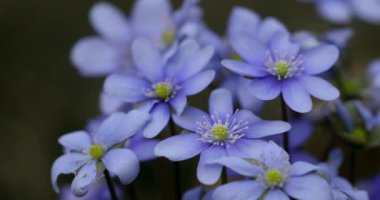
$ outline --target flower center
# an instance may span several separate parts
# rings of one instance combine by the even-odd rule
[[[367,137],[365,130],[364,130],[361,128],[357,128],[355,129],[354,129],[352,133],[355,138],[363,142],[366,142],[368,138]]]
[[[245,135],[245,131],[249,128],[248,126],[248,122],[244,120],[237,119],[236,116],[237,111],[234,115],[227,114],[225,117],[220,116],[216,114],[212,114],[210,118],[204,116],[202,121],[196,121],[197,128],[196,132],[201,135],[201,141],[209,143],[216,145],[227,146],[234,143],[238,140]]]
[[[154,89],[156,96],[163,100],[167,99],[171,95],[172,91],[172,86],[167,82],[163,82],[159,83],[158,82],[155,86],[154,84]]]
[[[174,29],[170,28],[161,35],[161,40],[167,45],[171,44],[174,40],[176,35]]]
[[[242,57],[235,53],[231,55],[231,59],[233,60],[242,61],[243,60]]]
[[[213,136],[219,140],[223,141],[227,139],[228,137],[228,127],[226,125],[222,125],[218,124],[214,126],[211,132],[212,132]]]
[[[284,77],[288,74],[288,70],[289,66],[287,62],[283,60],[280,60],[276,62],[275,65],[277,69],[277,72],[278,76],[283,77]]]
[[[275,169],[270,169],[268,170],[267,170],[265,175],[266,183],[271,187],[280,186],[282,184],[283,178],[282,174],[279,170]]]
[[[104,154],[104,150],[102,146],[98,144],[95,144],[90,147],[90,151],[89,151],[91,156],[95,159],[100,159]]]
[[[280,53],[276,51],[274,52],[268,51],[266,52],[265,65],[266,67],[268,72],[274,76],[276,76],[278,80],[290,78],[290,77],[295,76],[301,75],[303,69],[300,65],[302,64],[302,60],[301,55],[288,53],[289,52],[282,52]]]

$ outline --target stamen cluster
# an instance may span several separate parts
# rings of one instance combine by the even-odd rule
[[[272,52],[267,50],[265,60],[264,62],[268,72],[274,76],[276,76],[278,80],[285,79],[289,78],[293,76],[298,76],[302,74],[303,68],[299,66],[302,64],[302,57],[300,54],[296,54],[289,52],[285,51],[281,52],[276,51]]]
[[[196,123],[198,127],[196,132],[201,134],[202,138],[201,138],[203,142],[207,142],[215,145],[228,146],[228,144],[232,144],[236,142],[236,141],[244,136],[244,131],[249,128],[247,121],[243,120],[237,120],[236,117],[237,112],[233,115],[226,114],[226,116],[222,118],[217,114],[211,114],[211,121],[204,117],[204,121],[197,121]]]
[[[173,98],[177,93],[180,89],[180,86],[176,85],[172,79],[167,78],[165,81],[160,82],[153,84],[151,88],[147,89],[145,93],[146,95],[147,96],[153,98],[157,98],[166,102]]]

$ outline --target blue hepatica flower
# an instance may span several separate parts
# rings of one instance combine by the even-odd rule
[[[242,34],[249,36],[254,35],[261,41],[264,43],[268,42],[272,35],[278,31],[287,31],[286,27],[282,23],[276,19],[272,17],[262,19],[258,14],[248,9],[242,7],[236,6],[232,11],[229,18],[228,22],[227,33],[228,39],[230,38],[237,37]],[[263,104],[263,102],[250,93],[248,88],[249,80],[239,76],[232,74],[228,73],[223,82],[222,87],[227,89],[231,91],[234,96],[239,104],[243,109],[247,109],[255,111],[259,111]],[[220,65],[220,60],[229,57],[236,60],[240,60],[241,59],[234,51],[229,44],[224,44],[224,47],[222,51],[227,51],[218,61],[219,64],[217,65],[219,69],[223,69]]]
[[[173,12],[169,0],[138,0],[135,4],[131,12],[131,17],[127,18],[122,11],[110,3],[104,2],[96,3],[91,9],[89,15],[90,21],[98,35],[85,37],[78,41],[74,46],[71,53],[71,60],[80,73],[85,76],[104,76],[114,72],[131,68],[133,65],[131,58],[130,48],[134,39],[138,37],[143,37],[147,39],[158,48],[162,50],[168,49],[176,38],[180,37],[180,31],[185,24],[198,20],[200,16],[200,12],[197,6],[198,0],[186,0],[181,8]]]
[[[348,181],[343,178],[338,176],[338,169],[341,165],[343,158],[342,153],[339,149],[335,149],[330,152],[329,158],[329,162],[319,164],[320,169],[319,169],[323,177],[327,180],[330,185],[331,199],[336,200],[344,199],[361,200],[369,200],[368,195],[366,191],[359,190],[353,187]]]
[[[318,168],[317,166],[304,162],[296,162],[293,164],[290,163],[288,154],[280,147],[273,142],[271,140],[263,149],[259,157],[252,159],[244,159],[233,157],[227,157],[214,162],[222,164],[242,175],[254,179],[235,181],[219,187],[213,192],[213,199],[224,200],[245,200],[249,199],[278,200],[288,200],[291,198],[309,200],[326,200],[331,199],[328,184],[323,178],[315,173]]]
[[[51,178],[55,192],[58,192],[57,178],[61,174],[68,174],[75,173],[75,177],[70,188],[75,196],[84,196],[88,191],[88,187],[100,177],[104,169],[117,176],[123,184],[129,184],[136,178],[139,172],[139,161],[135,153],[128,149],[117,147],[121,144],[141,130],[151,117],[146,112],[138,111],[132,111],[126,114],[122,113],[114,113],[103,122],[98,131],[94,133],[92,138],[86,131],[78,131],[67,134],[59,138],[59,142],[65,149],[67,153],[58,158],[53,164],[51,172]]]
[[[354,17],[357,17],[369,23],[378,24],[380,23],[380,12],[379,14],[380,5],[378,0],[310,0],[309,2],[315,3],[318,11],[323,18],[331,22],[341,24],[346,24],[351,22]]]
[[[150,138],[155,137],[167,124],[170,118],[170,105],[175,110],[177,114],[181,114],[187,103],[186,97],[201,92],[213,81],[215,74],[213,70],[202,70],[206,67],[214,52],[213,47],[209,46],[202,48],[192,39],[188,39],[182,42],[173,56],[167,59],[147,40],[143,39],[137,39],[132,46],[132,53],[138,72],[127,74],[117,74],[109,76],[106,80],[104,87],[104,92],[108,95],[128,103],[140,103],[144,104],[139,108],[146,110],[152,114],[152,119],[144,131],[144,136]]]
[[[291,42],[288,32],[276,32],[267,44],[253,37],[249,37],[245,35],[240,35],[231,39],[231,43],[234,49],[245,61],[227,60],[223,60],[222,63],[226,68],[238,74],[255,79],[251,81],[250,88],[251,92],[258,98],[264,100],[270,100],[274,99],[281,94],[287,105],[295,111],[303,113],[308,112],[312,109],[312,102],[310,95],[323,100],[336,100],[339,96],[339,91],[328,82],[314,75],[316,75],[326,71],[332,67],[337,60],[339,55],[339,51],[334,45],[322,45],[307,51],[302,51],[300,45]]]
[[[288,123],[280,121],[264,121],[259,118],[249,111],[243,110],[233,111],[233,106],[231,93],[223,88],[212,91],[209,102],[209,114],[195,108],[189,107],[180,116],[176,115],[173,118],[176,124],[192,132],[170,137],[162,141],[156,146],[155,151],[157,156],[163,156],[173,161],[180,161],[188,159],[200,154],[200,159],[197,170],[197,176],[200,181],[205,184],[212,184],[216,182],[220,176],[222,170],[222,166],[217,164],[208,164],[213,160],[228,156],[234,156],[243,157],[252,154],[258,154],[265,143],[264,141],[258,139],[267,136],[282,133],[289,130],[290,126]]]

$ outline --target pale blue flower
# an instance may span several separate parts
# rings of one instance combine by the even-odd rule
[[[262,149],[260,156],[252,159],[244,159],[233,157],[226,157],[214,162],[222,164],[242,175],[254,179],[249,179],[230,182],[215,189],[213,193],[213,199],[224,200],[245,200],[249,199],[278,200],[300,199],[309,200],[328,200],[330,196],[329,187],[327,183],[323,178],[316,174],[318,167],[314,165],[304,162],[296,162],[293,164],[290,163],[288,154],[280,147],[271,141]]]
[[[59,138],[59,142],[65,149],[66,153],[57,159],[52,166],[51,175],[51,179],[55,192],[59,191],[57,183],[58,176],[61,174],[68,174],[75,173],[75,177],[71,186],[72,193],[76,196],[83,196],[88,192],[89,186],[102,176],[104,169],[117,176],[123,184],[129,184],[136,178],[139,172],[139,161],[135,153],[131,150],[125,148],[121,148],[126,140],[134,135],[143,128],[150,118],[147,113],[140,111],[132,111],[126,114],[118,112],[113,114],[104,121],[96,132],[92,135],[84,131],[78,131],[66,134]]]
[[[195,40],[189,39],[184,40],[178,47],[174,54],[167,58],[156,49],[148,40],[142,39],[137,39],[132,46],[132,51],[133,57],[137,70],[135,73],[127,73],[113,74],[106,79],[104,86],[104,92],[111,97],[127,103],[140,104],[139,110],[144,110],[152,114],[152,120],[144,130],[144,136],[150,138],[155,137],[168,124],[170,117],[171,106],[177,114],[181,114],[187,105],[187,96],[194,95],[202,91],[213,81],[215,74],[213,70],[204,70],[214,52],[213,47],[209,46],[201,48]]]
[[[290,41],[290,35],[285,32],[276,32],[268,43],[264,43],[253,35],[251,36],[241,35],[231,38],[231,43],[238,55],[242,57],[244,61],[229,60],[227,59],[222,61],[222,65],[228,69],[242,76],[254,78],[250,84],[250,89],[253,95],[262,100],[273,100],[281,94],[285,102],[292,110],[303,113],[311,111],[312,105],[311,95],[319,99],[329,101],[339,98],[339,91],[332,85],[323,79],[315,76],[329,70],[335,63],[339,56],[339,51],[334,45],[321,45],[306,51],[301,50],[300,45]]]

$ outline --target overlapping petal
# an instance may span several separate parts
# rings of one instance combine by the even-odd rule
[[[162,141],[156,146],[155,151],[156,155],[159,156],[163,156],[173,161],[180,161],[188,159],[193,157],[197,155],[204,150],[210,146],[208,143],[204,143],[201,139],[200,135],[196,133],[189,133],[187,134],[180,134],[166,139]]]
[[[103,164],[105,165],[106,169],[117,176],[123,184],[128,184],[135,180],[140,170],[139,164],[139,160],[134,152],[128,149],[114,149],[107,152],[107,153],[102,159]]]

